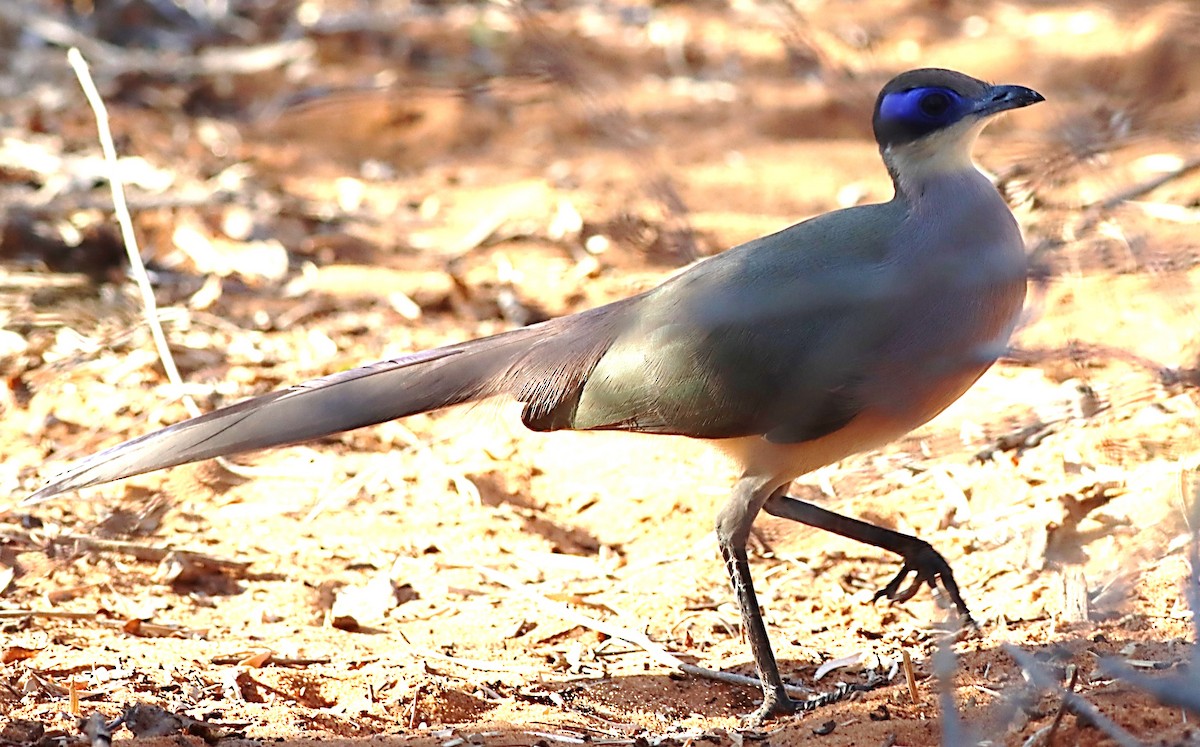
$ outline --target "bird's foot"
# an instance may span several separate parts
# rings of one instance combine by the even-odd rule
[[[753,712],[742,717],[741,722],[744,727],[758,727],[775,717],[790,715],[796,712],[798,708],[798,703],[790,697],[782,689],[769,691],[760,707]]]
[[[943,556],[929,544],[923,540],[912,538],[914,544],[903,553],[904,563],[901,569],[887,585],[875,593],[873,601],[885,598],[893,602],[903,602],[912,598],[924,584],[932,589],[937,590],[939,580],[965,625],[973,627],[977,625],[962,597],[950,566]],[[910,584],[903,586],[910,575],[913,577]]]

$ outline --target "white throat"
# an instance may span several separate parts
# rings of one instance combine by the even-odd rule
[[[882,155],[890,170],[897,180],[900,191],[910,198],[919,198],[923,185],[940,177],[978,171],[972,159],[971,152],[976,140],[990,118],[969,117],[963,121],[914,141],[896,146],[889,146]]]

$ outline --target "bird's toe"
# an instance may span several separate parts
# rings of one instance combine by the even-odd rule
[[[904,553],[904,562],[901,568],[889,583],[875,593],[873,601],[885,598],[892,602],[905,602],[912,598],[925,585],[935,590],[941,587],[948,595],[953,606],[968,624],[975,624],[967,605],[962,597],[949,564],[941,554],[925,541],[916,539],[914,545],[909,552]]]

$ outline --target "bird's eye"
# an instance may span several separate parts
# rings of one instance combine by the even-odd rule
[[[920,110],[924,115],[935,118],[941,117],[950,109],[952,102],[950,98],[946,93],[939,91],[934,91],[923,94],[920,99],[918,105]]]
[[[971,114],[973,102],[951,88],[940,86],[917,86],[887,93],[882,96],[877,105],[875,125],[877,136],[882,132],[886,139],[893,142],[914,140],[941,129],[949,127]]]

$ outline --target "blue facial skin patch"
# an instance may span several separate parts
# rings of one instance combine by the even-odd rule
[[[961,119],[972,111],[972,103],[950,89],[938,87],[923,87],[887,94],[881,103],[879,114],[882,120],[904,125],[905,129],[921,133],[927,133],[955,122]]]

